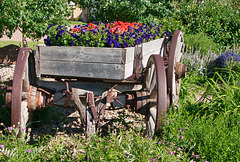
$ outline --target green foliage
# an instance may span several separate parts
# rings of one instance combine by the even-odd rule
[[[155,0],[121,0],[112,0],[114,1],[108,0],[97,0],[99,1],[93,0],[73,0],[82,7],[88,7],[90,11],[89,19],[90,23],[92,21],[99,21],[106,22],[119,21],[130,22],[149,23],[153,22],[158,23],[160,17],[167,17],[171,15],[174,9],[171,5],[169,1],[163,0],[165,1]]]
[[[240,27],[239,10],[232,7],[231,3],[222,3],[219,1],[210,0],[203,3],[197,4],[193,2],[189,2],[184,4],[181,9],[176,12],[175,17],[177,20],[181,20],[183,25],[185,26],[185,32],[191,34],[202,32],[206,33],[214,42],[225,46],[228,44],[232,45],[235,43],[240,43]]]
[[[181,30],[188,34],[206,33],[215,43],[220,44],[225,46],[228,45],[233,46],[234,43],[239,44],[240,42],[240,21],[239,17],[240,11],[238,6],[240,5],[239,2],[234,1],[230,0],[226,1],[221,0],[221,1],[210,0],[203,2],[201,0],[197,2],[193,0],[180,0],[170,1],[162,0],[164,1],[156,0],[134,0],[136,1],[128,0],[111,0],[104,0],[92,1],[84,0],[82,1],[76,0],[74,1],[82,7],[88,7],[90,10],[89,21],[101,21],[106,22],[117,21],[122,20],[122,21],[151,23],[149,22],[161,23],[166,28],[165,30],[173,32],[176,30]]]
[[[199,49],[202,56],[208,54],[208,50],[209,51],[211,47],[211,51],[217,53],[218,53],[220,48],[218,44],[217,44],[211,39],[207,36],[207,34],[200,32],[201,33],[193,34],[185,34],[184,37],[184,41],[186,45],[186,50],[188,50],[193,47],[194,49],[193,53],[194,51],[195,53]]]
[[[205,85],[197,86],[196,84],[201,77],[194,78],[198,73],[192,73],[182,80],[180,106],[177,112],[174,108],[170,110],[166,124],[163,129],[165,133],[163,139],[170,141],[177,147],[181,147],[183,151],[188,153],[190,159],[202,161],[240,161],[239,146],[240,142],[239,139],[240,127],[239,123],[240,111],[240,86],[239,82],[240,70],[235,68],[240,66],[232,63],[225,68],[219,69],[219,73],[215,73],[214,78],[205,79]],[[198,93],[203,94],[200,99],[196,102],[196,100]]]
[[[70,13],[68,9],[67,2],[66,0],[55,0],[57,1],[41,0],[37,1],[33,0],[14,0],[10,1],[0,0],[0,37],[6,34],[11,39],[12,33],[19,29],[23,34],[23,35],[33,39],[37,39],[41,38],[41,36],[45,35],[45,31],[50,23],[59,24],[63,22]]]
[[[239,161],[240,159],[239,145],[240,143],[239,139],[240,127],[238,123],[239,121],[239,113],[235,113],[231,115],[227,115],[221,114],[215,118],[216,117],[210,116],[208,117],[204,116],[200,118],[196,116],[193,116],[186,111],[185,109],[180,112],[171,112],[172,114],[167,119],[171,121],[168,125],[164,126],[164,131],[165,133],[163,139],[171,142],[177,147],[183,148],[183,152],[188,153],[188,157],[193,160],[196,161]],[[201,158],[195,158],[199,156]]]

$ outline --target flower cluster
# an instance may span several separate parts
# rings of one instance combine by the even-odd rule
[[[225,67],[230,61],[239,62],[240,62],[240,56],[237,54],[233,52],[225,52],[225,53],[219,56],[216,60],[217,67]]]
[[[55,26],[54,27],[52,23],[48,28],[47,33],[47,37],[44,41],[46,46],[77,46],[98,47],[105,47],[120,48],[133,47],[142,43],[148,42],[159,38],[166,37],[170,36],[171,32],[165,32],[161,31],[161,25],[157,25],[153,23],[149,25],[137,23],[131,23],[119,21],[116,21],[112,23],[105,23],[99,22],[95,23],[95,22],[84,25],[79,25],[69,30],[64,26]]]

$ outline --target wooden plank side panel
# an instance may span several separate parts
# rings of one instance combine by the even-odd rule
[[[132,75],[133,74],[134,62],[132,62],[134,61],[130,62],[124,65],[124,79],[125,79]]]
[[[142,48],[143,56],[146,55],[148,55],[152,53],[159,54],[161,53],[161,49],[163,46],[164,38],[159,39],[155,40],[145,43],[142,44]]]
[[[142,60],[142,64],[144,68],[147,66],[147,63],[150,56],[154,54],[159,54],[159,50],[155,50],[157,51],[154,51],[151,53],[144,55]]]
[[[123,52],[121,48],[105,48],[89,47],[71,46],[73,47],[67,46],[41,46],[39,47],[40,55],[40,59],[43,60],[52,60],[65,61],[72,62],[76,61],[83,62],[90,62],[118,64],[119,64],[126,61],[122,59],[122,54]]]
[[[124,78],[125,72],[124,65],[120,64],[114,64],[94,63],[73,62],[55,61],[40,60],[40,73],[43,75],[63,76],[66,77],[77,77],[92,78],[107,79],[122,80],[126,78]]]

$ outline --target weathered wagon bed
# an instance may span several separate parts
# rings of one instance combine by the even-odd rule
[[[39,45],[37,52],[37,60],[38,60],[36,68],[38,77],[41,75],[57,76],[72,77],[95,78],[101,79],[122,80],[126,79],[132,75],[134,70],[134,61],[137,54],[138,53],[142,52],[142,64],[145,68],[149,57],[153,54],[163,54],[163,49],[164,38],[148,42],[143,44],[135,47],[121,48],[109,48],[87,47],[82,47],[74,46],[70,47],[66,46],[51,46]]]

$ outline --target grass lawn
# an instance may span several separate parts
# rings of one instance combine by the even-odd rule
[[[15,45],[21,47],[22,47],[22,42],[20,41],[0,41],[0,48],[7,46],[13,44],[11,45]],[[36,49],[36,45],[38,44],[42,44],[45,42],[38,42],[30,41],[28,42],[27,43],[29,48]]]

